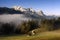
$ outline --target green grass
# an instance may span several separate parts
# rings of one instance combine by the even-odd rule
[[[39,33],[33,36],[24,35],[20,35],[10,36],[6,36],[0,37],[0,40],[60,40],[60,32],[56,32],[50,31],[52,32],[45,32]]]

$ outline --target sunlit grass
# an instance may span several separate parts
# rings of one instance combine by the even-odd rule
[[[56,32],[52,32],[54,31],[50,32],[45,32],[39,33],[33,36],[24,35],[20,35],[12,36],[0,37],[0,40],[60,40],[60,33]]]

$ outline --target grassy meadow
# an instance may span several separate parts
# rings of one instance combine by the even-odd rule
[[[52,31],[48,32],[49,31],[45,32],[42,32],[32,36],[24,35],[19,35],[7,36],[0,37],[0,40],[60,40],[60,31],[59,33],[60,30],[56,31]]]

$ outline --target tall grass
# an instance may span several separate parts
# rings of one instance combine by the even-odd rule
[[[53,32],[43,32],[33,36],[21,35],[12,36],[0,37],[0,40],[60,40],[60,33],[55,32],[51,31]]]

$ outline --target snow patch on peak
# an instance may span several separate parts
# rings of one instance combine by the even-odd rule
[[[42,10],[35,11],[34,9],[30,8],[24,8],[20,6],[14,6],[13,8],[16,10],[18,10],[22,12],[32,14],[30,15],[35,14],[37,14],[41,16],[44,16],[44,14]]]
[[[26,11],[26,9],[20,6],[16,6],[12,7],[16,10],[22,11],[20,12]]]
[[[37,14],[41,16],[45,16],[42,10],[38,10],[37,13]]]
[[[31,12],[35,12],[35,10],[31,8],[29,8]]]

